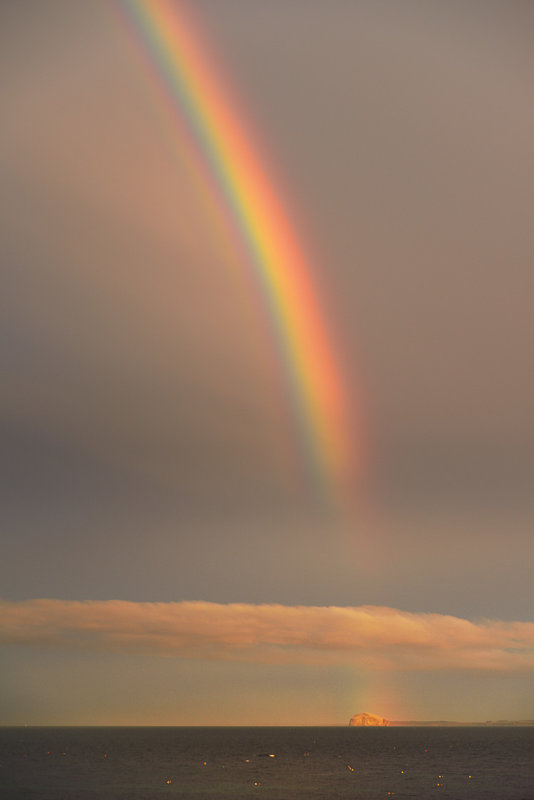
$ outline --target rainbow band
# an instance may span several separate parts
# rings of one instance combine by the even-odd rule
[[[214,186],[220,195],[239,236],[265,304],[289,385],[305,460],[322,487],[327,489],[330,496],[338,494],[349,466],[348,435],[346,428],[344,391],[307,265],[293,231],[252,147],[243,125],[229,102],[230,93],[216,76],[221,72],[211,66],[206,46],[200,39],[182,3],[169,0],[118,0],[148,51],[151,62],[164,82],[166,91],[208,164]]]

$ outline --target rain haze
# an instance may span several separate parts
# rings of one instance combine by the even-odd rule
[[[345,724],[355,711],[366,710],[394,719],[534,719],[533,485],[534,447],[533,295],[534,111],[532,96],[534,6],[521,2],[461,2],[194,0],[194,22],[232,113],[241,123],[304,253],[347,409],[342,501],[331,503],[324,472],[313,462],[314,431],[304,428],[293,393],[297,375],[285,361],[272,310],[235,235],[185,108],[174,102],[130,10],[137,3],[22,0],[0,6],[2,95],[0,245],[2,273],[0,437],[2,530],[0,567],[2,680],[0,720],[3,724]]]

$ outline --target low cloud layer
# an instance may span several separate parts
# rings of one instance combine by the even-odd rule
[[[178,657],[270,663],[345,664],[389,670],[443,670],[460,669],[511,672],[534,669],[534,623],[487,620],[476,622],[439,614],[410,613],[387,607],[331,607],[231,604],[201,602],[143,603],[120,601],[86,602],[40,599],[16,603],[0,602],[0,644],[114,652],[130,652]]]

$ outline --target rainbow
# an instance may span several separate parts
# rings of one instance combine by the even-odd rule
[[[156,73],[181,127],[186,126],[191,144],[200,154],[207,167],[213,189],[238,237],[264,304],[288,386],[304,464],[320,487],[332,498],[338,496],[348,474],[350,449],[344,386],[317,297],[308,265],[290,222],[252,144],[253,138],[241,112],[237,113],[229,86],[221,77],[220,66],[214,67],[211,54],[183,2],[172,0],[114,0],[148,55],[148,62]]]

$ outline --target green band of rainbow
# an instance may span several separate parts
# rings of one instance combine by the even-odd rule
[[[247,259],[263,298],[290,390],[306,464],[330,496],[338,495],[349,468],[349,444],[344,389],[306,261],[290,224],[252,146],[241,115],[237,115],[230,99],[231,93],[222,82],[219,71],[211,65],[208,49],[201,39],[182,3],[169,0],[117,0],[149,53],[151,63],[165,85],[165,92],[190,130],[190,136],[208,164],[214,190],[219,192],[247,253]]]

